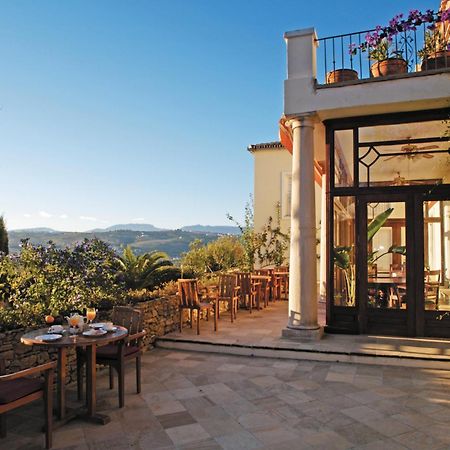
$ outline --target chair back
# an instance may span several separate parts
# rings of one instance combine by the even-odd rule
[[[141,310],[137,309],[127,306],[115,306],[113,309],[112,318],[113,324],[121,326],[127,328],[129,336],[141,332],[143,329],[143,316]],[[137,342],[129,342],[130,345],[135,345]]]
[[[441,274],[440,270],[432,270],[428,271],[425,271],[425,282],[428,283],[440,283],[440,274]]]
[[[218,294],[219,297],[231,298],[235,295],[236,279],[236,275],[232,274],[223,274],[225,275],[220,275],[219,279]]]
[[[237,272],[236,275],[236,284],[240,289],[240,295],[242,299],[245,299],[247,295],[250,296],[252,291],[252,286],[251,273],[243,272]]]
[[[191,308],[195,307],[199,305],[198,284],[198,279],[178,279],[178,292],[180,300],[180,307],[185,308]]]
[[[377,277],[378,273],[377,266],[377,264],[370,264],[372,265],[368,265],[368,276],[371,277]]]

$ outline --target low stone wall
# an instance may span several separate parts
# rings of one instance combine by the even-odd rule
[[[20,341],[21,336],[26,333],[29,329],[22,328],[0,333],[0,359],[4,360],[6,368],[6,373],[11,373],[47,362],[51,360],[56,360],[57,356],[57,350],[52,350],[46,351],[42,347],[22,345]],[[135,307],[143,311],[144,319],[144,329],[148,332],[144,340],[144,351],[152,346],[156,336],[161,336],[171,332],[179,328],[179,316],[178,297],[174,296],[152,300],[136,304]],[[68,365],[67,378],[69,383],[76,380],[75,351],[68,351]],[[106,320],[110,317],[111,311],[103,311],[99,314],[100,320]]]

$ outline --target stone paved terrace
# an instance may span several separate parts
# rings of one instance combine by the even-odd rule
[[[76,450],[87,449],[156,449],[227,450],[250,449],[280,450],[323,449],[395,450],[400,449],[450,449],[448,422],[450,415],[450,372],[441,370],[391,367],[341,363],[285,360],[174,351],[157,349],[145,353],[143,360],[143,389],[140,395],[135,394],[133,366],[127,373],[126,407],[119,410],[115,391],[109,391],[106,371],[100,374],[98,386],[99,408],[113,419],[105,426],[88,424],[76,420],[56,430],[54,434],[54,447]],[[7,439],[0,441],[0,447],[6,450],[43,448],[43,434],[39,432],[43,422],[43,406],[39,402],[10,415]]]
[[[212,319],[208,322],[202,320],[199,337],[196,333],[195,324],[193,329],[184,327],[182,333],[175,332],[158,339],[157,346],[164,348],[225,353],[230,354],[264,356],[293,359],[307,359],[329,361],[353,362],[375,364],[383,364],[450,369],[450,340],[438,338],[402,338],[387,336],[343,335],[325,334],[323,339],[317,342],[293,341],[281,338],[281,331],[287,324],[287,300],[270,303],[268,308],[250,313],[246,310],[239,310],[237,319],[232,325],[229,314],[221,315],[218,332],[214,332]],[[325,324],[325,304],[319,304],[319,323]]]

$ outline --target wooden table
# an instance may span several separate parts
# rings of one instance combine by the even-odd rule
[[[58,370],[57,379],[57,412],[59,421],[65,421],[79,415],[86,420],[97,423],[106,424],[111,420],[108,416],[96,413],[96,348],[110,343],[117,342],[122,346],[122,342],[128,333],[127,329],[118,325],[116,331],[106,333],[105,335],[96,337],[86,337],[81,334],[73,336],[68,334],[68,327],[64,327],[63,337],[57,341],[47,342],[36,339],[39,335],[48,334],[48,328],[41,329],[32,331],[23,335],[20,341],[26,345],[35,345],[43,348],[57,348],[58,352],[58,357],[57,366]],[[87,365],[86,381],[87,413],[83,414],[72,414],[70,418],[67,416],[65,392],[66,386],[67,362],[67,350],[71,348],[78,348],[81,347],[86,347],[86,359]]]
[[[388,290],[392,288],[393,289],[398,300],[397,308],[401,308],[401,302],[400,295],[398,290],[399,286],[406,287],[406,277],[404,276],[397,277],[389,276],[384,277],[380,276],[375,277],[368,277],[368,283],[369,287],[374,288],[377,286],[380,286],[380,289],[384,291],[387,299],[388,295]]]

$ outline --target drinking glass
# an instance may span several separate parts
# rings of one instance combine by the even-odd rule
[[[97,312],[95,308],[87,308],[86,311],[86,317],[89,323],[92,323],[96,316],[96,312]]]

